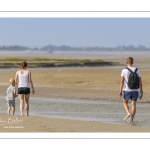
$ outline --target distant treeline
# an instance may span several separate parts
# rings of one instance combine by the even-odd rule
[[[24,50],[31,49],[29,47],[17,46],[0,46],[0,50]]]
[[[150,48],[148,47],[146,47],[142,45],[140,45],[136,47],[132,45],[127,46],[123,45],[124,46],[110,47],[97,47],[99,46],[91,47],[73,47],[65,45],[60,46],[48,45],[41,48],[33,48],[21,46],[14,45],[16,46],[0,46],[0,50],[19,50],[17,51],[23,50],[21,51],[28,50],[36,50],[51,51],[56,51],[58,50],[67,51],[71,50],[76,51],[85,51],[100,50],[107,50],[111,51],[115,50],[113,51],[118,50],[150,50]]]

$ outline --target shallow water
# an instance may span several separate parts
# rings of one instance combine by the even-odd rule
[[[31,98],[30,101],[30,115],[35,116],[41,116],[53,118],[59,118],[77,120],[108,123],[113,124],[125,124],[130,125],[130,119],[129,119],[125,122],[124,123],[123,119],[126,115],[126,114],[123,108],[122,102],[109,101],[99,100],[76,100],[70,99],[72,100],[66,99],[61,99],[35,98]],[[150,105],[149,103],[140,104],[142,103],[137,103],[137,112],[134,121],[133,125],[135,126],[150,127],[150,119],[149,121],[150,115],[149,111]],[[6,113],[7,106],[6,104],[5,97],[0,96],[0,107],[1,113]],[[19,100],[20,99],[16,98],[16,113],[14,113],[20,115],[19,108]]]
[[[54,51],[53,53],[49,53],[46,51],[32,51],[29,50],[25,51],[13,51],[13,53],[11,53],[8,51],[0,51],[0,56],[3,57],[35,57],[39,57],[56,58],[90,58],[96,59],[100,58],[126,58],[130,56],[134,56],[134,58],[149,58],[150,54],[150,51],[117,51],[98,51],[94,50],[90,51]]]

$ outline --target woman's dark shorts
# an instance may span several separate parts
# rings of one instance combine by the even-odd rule
[[[30,88],[25,87],[22,87],[18,88],[18,94],[26,94],[24,95],[30,94]]]

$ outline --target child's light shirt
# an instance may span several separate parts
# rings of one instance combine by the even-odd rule
[[[15,86],[9,86],[7,89],[6,94],[7,92],[6,101],[12,100],[15,100],[14,91],[16,90]]]

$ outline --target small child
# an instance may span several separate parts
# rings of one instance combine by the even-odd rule
[[[7,89],[6,93],[7,93],[6,99],[8,107],[7,112],[10,116],[10,110],[12,107],[12,115],[14,115],[15,111],[15,97],[17,97],[15,85],[15,79],[11,78],[10,81],[10,85]]]

